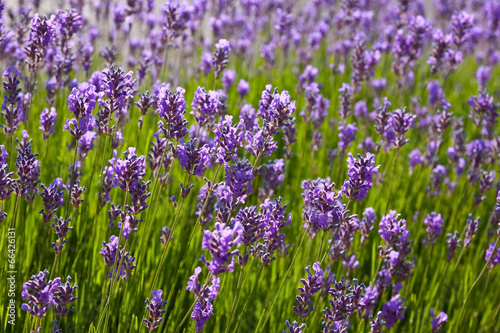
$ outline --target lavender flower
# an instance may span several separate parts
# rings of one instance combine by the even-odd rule
[[[304,199],[303,214],[303,218],[306,222],[304,226],[308,231],[311,237],[314,237],[319,230],[332,230],[338,226],[341,218],[344,207],[333,190],[335,184],[331,182],[329,178],[323,179],[319,178],[313,181],[309,180],[303,181],[302,185],[303,191],[302,196]]]
[[[362,226],[361,231],[361,243],[365,243],[364,242],[369,236],[370,231],[373,229],[373,224],[376,220],[375,211],[372,207],[369,207],[365,209],[363,213],[363,217],[361,221]]]
[[[262,201],[266,198],[269,198],[274,195],[274,194],[284,179],[284,170],[285,164],[283,159],[276,159],[260,166],[258,170],[263,180],[263,187],[259,188],[259,197]]]
[[[56,278],[53,280],[48,280],[49,276],[49,272],[45,270],[33,275],[28,282],[23,283],[22,299],[27,302],[22,304],[21,309],[29,312],[33,317],[40,318],[44,317],[52,305],[56,305],[54,298],[54,293],[58,288],[61,278]]]
[[[94,142],[97,136],[96,132],[90,131],[88,131],[82,136],[78,142],[78,145],[77,150],[82,161],[85,160],[88,154],[94,147]]]
[[[377,174],[379,166],[375,166],[375,154],[367,153],[365,158],[358,154],[359,161],[354,158],[350,152],[347,159],[349,169],[347,173],[349,180],[345,181],[342,187],[342,193],[349,199],[362,201],[366,196],[371,188],[372,188],[373,176]]]
[[[343,83],[341,88],[339,89],[340,95],[339,94],[340,104],[338,112],[341,119],[345,119],[350,115],[352,111],[351,109],[352,99],[351,94],[352,96],[353,89],[349,84],[345,83]]]
[[[382,310],[381,316],[386,322],[386,326],[391,329],[397,321],[404,319],[404,313],[405,307],[403,307],[403,303],[404,299],[400,299],[400,295],[398,293],[383,305]]]
[[[51,134],[55,133],[54,128],[57,118],[57,113],[55,108],[51,106],[50,111],[46,108],[45,107],[40,115],[40,125],[39,129],[42,130],[44,140],[47,140]]]
[[[214,69],[216,79],[218,79],[223,70],[224,70],[229,62],[228,60],[229,52],[231,49],[230,42],[224,39],[220,39],[218,43],[215,44],[216,49],[213,54],[212,59],[212,65]]]
[[[64,283],[59,283],[57,290],[54,291],[54,300],[55,306],[53,310],[55,314],[61,317],[64,317],[68,315],[69,311],[71,311],[75,308],[72,306],[68,307],[70,304],[76,302],[77,298],[74,294],[76,289],[78,288],[76,284],[71,285],[71,277],[67,275],[67,281]]]
[[[157,98],[158,113],[165,121],[165,125],[161,120],[158,124],[159,127],[164,136],[168,140],[180,140],[186,135],[188,131],[186,126],[188,122],[184,118],[186,104],[184,98],[185,89],[178,87],[175,93],[174,93],[165,86],[160,88]]]
[[[232,272],[234,271],[234,257],[238,255],[238,250],[229,251],[234,246],[239,246],[242,240],[242,228],[241,224],[237,223],[232,227],[227,226],[223,223],[215,222],[214,231],[212,232],[205,230],[202,242],[202,249],[208,249],[212,257],[212,261],[207,261],[203,255],[201,261],[205,263],[210,272],[214,275],[218,275],[228,270]]]
[[[3,85],[5,92],[4,102],[1,107],[1,113],[5,120],[5,124],[0,125],[3,129],[4,135],[9,136],[14,135],[16,132],[22,117],[23,107],[20,96],[21,90],[19,87],[21,74],[15,67],[11,66],[3,73]]]
[[[186,289],[192,291],[197,298],[197,300],[190,318],[195,321],[195,328],[197,332],[201,332],[208,319],[213,315],[213,300],[217,297],[220,286],[220,278],[216,276],[212,276],[212,283],[210,286],[207,284],[202,286],[198,281],[198,277],[201,272],[201,268],[196,266],[193,276],[190,277]]]
[[[226,115],[224,120],[221,120],[217,125],[216,123],[214,133],[215,135],[215,139],[217,163],[221,164],[221,165],[233,159],[235,154],[237,154],[237,149],[241,144],[243,139],[244,133],[244,126],[242,120],[237,124],[233,126],[232,124],[233,116]]]
[[[431,213],[427,215],[423,223],[427,226],[426,229],[428,236],[429,242],[434,245],[436,241],[438,236],[444,231],[442,230],[444,222],[441,216],[441,214],[436,214],[435,212],[431,212]]]
[[[356,139],[357,129],[356,123],[350,124],[346,124],[345,122],[341,122],[338,128],[339,132],[338,136],[339,138],[338,147],[341,153],[344,154],[351,143]]]
[[[317,292],[320,291],[323,286],[324,273],[320,266],[320,262],[317,262],[312,265],[315,272],[314,276],[310,271],[310,266],[307,266],[305,270],[306,270],[308,274],[307,279],[301,279],[302,284],[305,286],[299,287],[300,295],[296,297],[297,306],[294,306],[293,309],[297,315],[301,318],[305,318],[309,312],[314,310],[312,299]]]
[[[457,48],[460,49],[465,41],[465,36],[473,26],[474,16],[464,11],[460,12],[455,14],[454,13],[451,19],[452,20],[453,34],[453,41]]]
[[[209,149],[206,145],[201,147],[196,147],[196,138],[185,143],[179,144],[174,150],[174,156],[178,158],[179,162],[182,167],[187,173],[192,175],[203,176],[204,171],[208,167],[211,160],[211,157]]]
[[[161,229],[161,233],[160,242],[162,246],[165,246],[172,237],[171,235],[172,233],[171,229],[166,226],[165,226]]]
[[[291,101],[290,95],[287,90],[279,93],[276,87],[273,91],[271,85],[267,85],[265,90],[262,92],[261,99],[259,102],[259,108],[256,114],[264,120],[266,125],[270,127],[273,134],[275,133],[287,123],[288,123],[296,109],[295,105],[295,101]]]
[[[472,214],[469,214],[469,215],[467,219],[467,225],[464,242],[464,245],[465,249],[469,245],[472,240],[472,239],[478,230],[479,227],[480,217],[474,220]]]
[[[73,88],[72,92],[68,97],[68,108],[70,112],[74,115],[76,119],[80,119],[88,117],[92,112],[96,104],[96,87],[90,84],[83,89]]]
[[[236,78],[236,71],[232,70],[227,70],[226,72],[225,70],[222,76],[222,84],[225,90],[228,91],[233,84]]]
[[[51,15],[48,19],[47,17],[40,18],[38,14],[35,14],[31,21],[31,28],[28,40],[24,50],[25,55],[29,59],[28,64],[28,68],[30,72],[35,72],[38,63],[41,62],[44,57],[47,47],[55,41],[55,15]]]
[[[447,259],[449,263],[453,258],[457,248],[460,247],[461,239],[459,239],[459,235],[457,230],[454,234],[450,233],[447,234],[447,239],[446,241],[448,245],[447,248],[448,249],[447,254]]]
[[[239,95],[242,99],[247,95],[250,90],[250,84],[246,81],[244,79],[240,79],[239,83],[238,84],[237,91]]]
[[[149,298],[146,299],[146,310],[148,310],[151,321],[143,319],[144,324],[145,322],[146,327],[150,332],[154,330],[159,327],[159,324],[165,319],[161,316],[166,312],[162,308],[168,303],[161,298],[163,292],[160,288],[160,290],[152,290],[152,295],[153,297],[150,302]]]
[[[224,168],[225,172],[225,181],[232,195],[233,201],[236,205],[240,204],[245,202],[247,195],[252,193],[252,183],[254,179],[254,170],[249,161],[245,159],[243,160],[238,159],[231,165],[225,164]]]
[[[129,255],[129,253],[124,251],[126,249],[119,249],[119,237],[112,235],[109,243],[103,242],[103,246],[98,254],[102,254],[105,263],[107,267],[112,268],[108,274],[109,279],[114,278],[122,277],[123,280],[127,280],[131,272],[131,271],[137,266],[133,265],[135,258]],[[121,267],[117,267],[118,263],[122,263]],[[112,269],[116,267],[116,270],[114,273]]]
[[[446,313],[442,312],[440,312],[436,318],[434,310],[430,310],[429,314],[432,318],[431,323],[432,329],[432,333],[440,333],[444,324],[448,319],[448,317]]]
[[[304,329],[306,325],[305,323],[300,324],[295,321],[291,324],[288,320],[285,322],[285,326],[288,328],[288,332],[287,330],[283,330],[282,333],[303,333],[302,329]]]
[[[23,130],[23,136],[22,141],[18,141],[18,146],[16,150],[18,154],[16,161],[17,173],[18,177],[13,185],[14,193],[19,197],[24,197],[28,202],[32,202],[38,192],[38,188],[40,173],[40,163],[36,158],[39,154],[32,154],[32,140],[30,140],[26,130]]]
[[[44,207],[40,212],[42,214],[44,223],[50,222],[53,216],[56,212],[58,208],[64,204],[63,183],[61,178],[57,178],[49,185],[51,186],[47,187],[43,184],[39,186],[44,190],[41,194],[42,200]]]
[[[390,121],[396,135],[394,142],[395,146],[399,149],[410,140],[405,138],[405,134],[413,127],[415,117],[417,116],[406,112],[406,108],[401,109],[397,109],[391,114]]]
[[[497,251],[496,255],[494,255],[494,251],[496,246],[496,242],[491,242],[487,250],[486,249],[485,260],[487,262],[487,266],[489,270],[491,270],[496,266],[500,264],[500,248],[497,249]]]
[[[273,201],[266,199],[264,203],[260,206],[262,210],[263,226],[263,242],[256,244],[256,255],[266,267],[268,265],[276,258],[272,256],[276,250],[284,243],[285,235],[281,233],[284,227],[291,225],[291,215],[290,213],[286,219],[286,205],[281,206],[281,196]]]
[[[137,156],[135,147],[130,147],[124,152],[125,158],[117,158],[117,153],[115,149],[113,153],[113,158],[109,160],[111,170],[108,171],[113,173],[113,183],[114,187],[118,187],[122,190],[128,192],[130,191],[130,187],[132,183],[141,179],[145,174],[146,165],[145,156]]]
[[[349,316],[361,309],[362,294],[364,290],[364,284],[357,285],[357,279],[353,279],[353,284],[346,285],[343,276],[341,281],[335,282],[328,292],[330,296],[329,303],[331,305],[323,310],[323,320],[322,324],[325,332],[333,332],[338,331],[340,332],[342,327],[349,327]]]
[[[213,122],[215,114],[216,114],[221,102],[220,101],[217,91],[206,91],[205,88],[198,87],[195,93],[191,106],[192,110],[191,114],[194,116],[196,121],[199,126],[204,126],[212,122]]]

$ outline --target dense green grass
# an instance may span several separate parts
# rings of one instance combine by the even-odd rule
[[[405,300],[405,318],[390,331],[397,332],[430,332],[429,310],[444,311],[450,316],[444,328],[448,332],[466,331],[472,332],[500,330],[498,315],[500,296],[495,289],[499,274],[498,269],[485,273],[474,288],[466,305],[461,324],[458,319],[465,296],[485,265],[484,254],[490,240],[486,236],[489,215],[494,206],[496,196],[493,189],[478,207],[474,207],[472,193],[477,192],[477,184],[470,186],[465,176],[457,179],[457,187],[453,194],[429,198],[426,193],[430,170],[417,167],[413,174],[409,172],[407,155],[414,148],[424,148],[427,136],[416,127],[409,132],[410,142],[402,148],[393,172],[396,150],[377,153],[376,164],[382,165],[374,187],[363,202],[354,202],[350,207],[351,212],[359,214],[367,207],[373,206],[379,221],[388,206],[407,220],[413,245],[411,256],[416,260],[416,266],[401,292]],[[323,124],[324,144],[314,155],[310,153],[311,128],[307,128],[298,114],[305,104],[303,95],[295,93],[299,68],[290,68],[285,59],[278,59],[281,65],[269,70],[263,68],[262,64],[232,59],[229,67],[237,69],[238,77],[250,81],[251,91],[245,100],[256,107],[265,84],[270,83],[282,90],[288,90],[297,102],[297,140],[291,160],[286,162],[286,177],[277,194],[282,197],[292,215],[292,226],[285,229],[286,241],[291,244],[286,257],[281,257],[264,269],[258,281],[259,261],[247,265],[243,272],[244,281],[233,325],[238,322],[240,332],[252,332],[263,319],[269,317],[261,332],[280,332],[286,320],[296,320],[293,308],[301,278],[306,276],[304,268],[317,260],[321,237],[310,239],[306,236],[300,249],[299,244],[303,236],[301,183],[304,179],[330,176],[338,185],[343,183],[347,166],[344,156],[337,158],[330,169],[326,149],[336,148],[338,139],[336,126],[331,127],[328,120],[337,118],[338,90],[342,82],[349,82],[349,72],[333,76],[328,69],[329,59],[320,51],[312,63],[321,70],[317,81],[323,85],[322,93],[331,100],[329,119]],[[99,252],[103,241],[108,241],[111,234],[117,234],[117,229],[109,230],[106,208],[98,209],[98,179],[101,162],[110,159],[113,152],[102,137],[84,162],[81,179],[87,189],[83,206],[72,213],[74,228],[62,253],[54,266],[54,254],[50,245],[56,238],[52,230],[44,238],[44,226],[39,212],[43,207],[39,195],[31,205],[20,199],[16,228],[17,310],[16,332],[28,332],[35,322],[20,309],[22,283],[41,269],[48,268],[53,277],[70,275],[78,285],[76,308],[60,325],[64,332],[94,332],[102,306],[101,300],[108,286],[107,269]],[[186,182],[187,177],[176,160],[172,169],[172,183],[158,188],[149,200],[150,208],[140,216],[145,220],[131,239],[129,250],[136,258],[137,267],[127,282],[121,282],[111,300],[108,332],[146,332],[141,321],[145,315],[144,300],[151,295],[152,281],[161,256],[160,229],[173,223],[175,209],[168,197],[179,194],[179,182]],[[184,289],[188,278],[200,263],[202,233],[198,228],[193,241],[186,250],[195,218],[197,192],[204,183],[203,179],[193,179],[194,188],[184,204],[176,230],[157,284],[168,297],[166,317],[161,329],[166,332],[174,332],[194,301],[194,296]],[[75,141],[67,131],[62,131],[63,119],[70,117],[66,101],[69,90],[62,91],[57,98],[58,120],[55,133],[45,143],[38,127],[38,117],[45,105],[43,88],[34,96],[32,117],[27,129],[33,140],[33,151],[40,154],[42,183],[48,184],[56,177],[66,178],[74,153],[66,148]],[[451,102],[454,115],[464,117],[469,141],[475,137],[473,125],[467,117],[469,112],[467,99],[477,92],[477,83],[473,79],[477,65],[469,57],[444,83],[446,97]],[[419,64],[415,87],[397,89],[390,68],[390,58],[383,57],[374,77],[386,77],[389,85],[378,97],[388,96],[394,108],[410,106],[411,97],[420,97],[423,104],[427,99],[426,82],[431,78],[427,64]],[[358,233],[352,247],[361,266],[346,277],[369,285],[379,262],[377,247],[383,242],[377,232],[378,220],[369,239],[361,247]],[[221,276],[221,290],[214,304],[215,315],[207,324],[205,332],[223,332],[228,324],[239,272],[238,266],[233,274],[226,273]],[[482,217],[479,232],[455,268],[459,252],[447,267],[445,236],[446,232],[463,231],[469,213]],[[120,153],[130,146],[137,146],[138,154],[147,155],[153,133],[156,129],[154,116],[147,114],[138,143],[138,108],[133,106],[123,132],[126,142],[117,149]],[[424,216],[433,211],[441,213],[445,221],[445,232],[431,249],[421,243],[425,235]],[[196,79],[184,73],[178,56],[169,75],[178,75],[179,84],[186,89],[186,100],[189,105],[198,84],[211,89],[214,77]],[[318,331],[321,326],[321,311],[328,303],[326,298],[317,295],[314,300],[315,311],[306,318],[306,332]],[[357,141],[347,150],[353,153],[361,152],[357,145],[367,135],[379,139],[372,126],[351,116],[349,122],[357,121],[358,129]],[[3,223],[0,243],[3,257],[6,247],[6,231],[13,217],[16,198],[13,194],[3,205],[9,215]],[[13,326],[5,325],[6,281],[2,272],[0,330],[12,331]],[[233,85],[229,93],[229,114],[238,115],[241,102]],[[441,163],[450,168],[445,152],[451,142],[449,130],[445,133],[439,155]],[[327,261],[322,266],[332,268],[337,280],[347,273],[341,263]],[[365,99],[370,109],[375,95],[373,90],[364,87],[354,101]],[[351,331],[369,331],[369,322],[360,322],[357,316],[351,316]],[[115,188],[112,192],[112,203],[122,203],[125,195]],[[239,315],[256,282],[255,293],[244,316]],[[42,322],[44,332],[51,329],[54,314],[50,313]],[[499,80],[492,79],[489,88],[499,99]],[[258,204],[256,192],[261,180],[257,178],[253,195],[246,204]],[[175,275],[186,251],[188,257],[177,281]],[[282,144],[277,152],[261,162],[282,157]],[[1,134],[0,139],[12,155],[9,141]],[[182,328],[186,332],[194,329],[189,319]],[[139,92],[151,89],[151,82],[140,87]],[[210,179],[214,178],[215,170],[208,170],[205,176]],[[241,149],[240,156],[245,155],[253,163],[254,159]],[[37,81],[43,82],[47,79],[41,72]],[[10,170],[15,171],[14,158],[10,162]],[[391,177],[393,190],[388,204]],[[151,232],[148,239],[143,240],[149,227]],[[41,263],[41,254],[44,246],[46,255]],[[66,216],[65,206],[57,212]],[[381,301],[387,300],[390,295],[384,294]],[[411,219],[417,211],[419,218]],[[382,309],[380,301],[375,310]],[[150,179],[149,169],[145,179]],[[283,282],[283,289],[276,297]],[[492,77],[498,77],[498,69]]]

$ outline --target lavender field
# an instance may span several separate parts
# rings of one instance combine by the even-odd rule
[[[340,333],[354,332],[500,332],[500,184],[500,127],[498,123],[500,96],[500,2],[496,0],[264,0],[59,0],[0,0],[0,68],[2,73],[0,132],[0,332],[224,332]]]

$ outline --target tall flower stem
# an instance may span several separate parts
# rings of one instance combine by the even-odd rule
[[[76,159],[79,141],[78,138],[75,143],[73,160],[72,165],[72,167],[70,175],[70,187],[68,191],[68,199],[66,203],[65,212],[66,216],[68,216],[69,208],[71,200],[72,189],[74,185],[74,179],[73,175],[75,171],[76,167],[75,162],[76,164]]]
[[[200,297],[201,296],[198,296],[193,303],[183,318],[178,326],[175,331],[175,333],[178,333],[196,304],[199,301]],[[208,282],[212,277],[213,276],[211,272],[208,276],[204,286],[200,293],[200,295],[202,295],[207,287],[208,287]]]
[[[424,286],[426,285],[428,269],[429,269],[430,263],[431,262],[434,248],[434,246],[431,246],[430,252],[429,256],[426,261],[426,266],[423,274],[422,283],[420,287],[419,294],[418,294],[416,306],[418,307],[420,303],[422,295],[423,287]]]
[[[262,313],[263,315],[265,312],[265,316],[260,315],[262,316],[258,323],[255,332],[261,332],[263,329],[269,317],[269,316],[273,309],[279,296],[282,289],[286,280],[287,280],[287,277],[292,269],[293,266],[304,241],[307,231],[304,230],[298,247],[287,270],[284,277],[283,277],[277,293],[269,309],[264,309]]]
[[[123,255],[118,259],[120,252],[120,244],[123,232],[121,231],[119,233],[119,237],[117,249],[115,256],[114,263],[112,269],[110,290],[104,307],[103,312],[101,312],[98,324],[97,330],[99,333],[99,328],[102,321],[102,316],[105,315],[106,317],[106,322],[108,321],[109,313],[107,309],[112,297],[115,285],[120,276],[120,269],[122,265],[125,255],[128,244],[130,237],[126,241],[123,250]],[[128,197],[129,189],[129,185],[127,181],[125,194],[123,207],[125,207]],[[122,223],[122,230],[124,227]],[[116,273],[116,278],[114,277]]]
[[[468,292],[463,302],[463,303],[457,322],[457,328],[460,327],[461,319],[463,314],[469,297],[472,291],[484,273],[489,264],[490,260],[492,260],[494,254],[493,254],[497,246],[500,239],[498,237],[493,248],[491,256],[488,259],[485,264],[479,275],[474,282]]]
[[[235,297],[233,301],[230,313],[230,315],[228,323],[226,326],[225,333],[228,333],[232,323],[232,321],[236,307],[237,304],[239,300],[240,291],[242,286],[242,277],[243,267],[245,266],[240,266],[240,270],[238,279],[236,292]],[[247,246],[245,246],[244,255],[243,253],[244,257],[246,254]]]
[[[140,242],[140,247],[138,248],[142,249],[145,241],[149,238],[150,231],[156,215],[156,210],[159,204],[159,199],[158,197],[156,201],[152,199],[154,199],[156,186],[158,182],[159,175],[163,167],[163,161],[167,151],[169,142],[168,140],[167,143],[165,147],[165,150],[162,156],[160,163],[160,168],[157,176],[154,181],[153,186],[151,193],[152,203],[155,204],[154,209],[154,215],[152,220],[148,219],[150,218],[150,214],[151,208],[148,212],[146,217],[147,225],[145,232],[142,236]],[[170,177],[174,162],[173,160],[171,164],[170,164],[168,172],[167,177]],[[141,252],[145,252],[147,251],[143,251]]]
[[[325,236],[325,232],[323,232],[321,239],[319,250],[317,255],[317,259],[315,260],[319,261],[321,253],[322,253],[322,251],[324,243]],[[332,241],[333,243],[333,240]]]
[[[164,247],[162,251],[162,253],[159,264],[155,273],[154,278],[152,283],[152,287],[153,289],[156,283],[160,272],[163,266],[167,250],[170,243],[171,237],[168,237],[168,238]],[[171,235],[173,235],[176,226],[184,203],[185,202],[185,198],[183,196],[180,202],[177,206],[176,209],[176,213],[172,227],[171,231]],[[186,188],[190,186],[191,180],[192,175],[190,173],[187,183]]]
[[[216,170],[215,175],[212,182],[210,187],[208,190],[208,194],[203,204],[200,215],[198,217],[191,231],[189,240],[185,248],[181,262],[176,271],[175,276],[175,280],[172,286],[175,286],[177,282],[179,277],[179,273],[181,272],[184,267],[185,262],[191,243],[198,228],[201,217],[211,194],[213,190],[214,186],[216,180],[221,167],[220,163]],[[169,292],[167,299],[167,304],[169,301],[173,290],[172,288]]]
[[[393,166],[392,175],[389,181],[390,181],[388,198],[387,199],[387,203],[386,205],[385,212],[388,213],[389,206],[391,201],[390,202],[392,192],[393,180],[396,168],[398,158],[400,149],[401,148],[397,148]]]
[[[40,271],[42,266],[43,266],[44,257],[46,245],[47,237],[47,223],[44,223],[44,231],[42,241],[43,241],[42,246],[42,250],[41,257],[39,265],[39,269],[38,270]]]
[[[252,299],[259,281],[264,267],[262,264],[258,272],[255,282],[251,291],[238,318],[235,329],[234,331],[237,332],[240,324],[245,315],[247,307]],[[231,324],[230,322],[229,325]]]

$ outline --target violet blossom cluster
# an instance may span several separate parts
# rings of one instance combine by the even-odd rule
[[[353,157],[351,153],[348,153],[347,163],[348,161],[348,170],[347,175],[350,179],[345,181],[342,187],[342,194],[351,200],[357,200],[362,201],[367,195],[373,184],[373,177],[377,174],[379,166],[375,166],[375,154],[367,153],[365,158],[358,154],[358,160]]]

